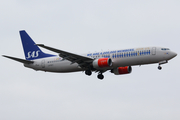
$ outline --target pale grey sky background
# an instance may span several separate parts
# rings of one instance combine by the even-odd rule
[[[0,76],[0,120],[79,120],[171,120],[176,120],[180,119],[180,64],[179,65],[180,57],[180,1],[178,0],[93,0],[69,0],[65,1],[59,0],[0,0],[0,54],[2,54],[23,58],[24,56],[19,34],[19,30],[26,30],[36,43],[41,43],[64,50],[71,52],[78,53],[92,52],[111,49],[120,49],[136,47],[157,46],[167,47],[179,54],[167,64],[161,66],[164,68],[160,72],[157,68],[157,64],[141,66],[134,66],[131,74],[127,75],[117,76],[108,72],[105,73],[105,79],[100,81],[95,73],[90,77],[81,72],[64,74],[62,73],[57,74],[53,73],[37,72],[28,68],[24,68],[22,64],[2,57],[0,59],[1,63]],[[46,52],[52,53],[44,49],[42,50]]]

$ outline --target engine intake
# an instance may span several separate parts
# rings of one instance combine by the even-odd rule
[[[93,67],[97,69],[100,68],[111,67],[112,65],[112,60],[109,58],[100,58],[93,61]]]
[[[119,67],[115,69],[114,69],[110,71],[116,75],[128,74],[132,72],[132,67],[130,66],[126,66],[124,67]]]

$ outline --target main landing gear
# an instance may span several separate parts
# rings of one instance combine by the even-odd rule
[[[85,73],[86,75],[90,76],[92,74],[91,70],[86,70]]]
[[[105,76],[101,73],[99,73],[97,77],[99,77],[97,78],[102,80],[104,77]]]
[[[104,77],[105,76],[101,73],[103,72],[99,72],[97,76],[98,79],[102,80]],[[92,72],[91,70],[85,70],[85,74],[89,76],[93,73]]]

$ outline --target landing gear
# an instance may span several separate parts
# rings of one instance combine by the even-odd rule
[[[102,80],[104,77],[104,76],[101,72],[99,75],[98,73],[98,77],[97,75],[98,79],[100,79]]]
[[[161,70],[163,68],[159,65],[161,65],[169,62],[166,60],[163,61],[160,61],[159,64],[158,69]]]
[[[97,76],[98,79],[102,80],[104,78],[104,74],[103,76],[102,71],[99,71],[98,75]],[[89,76],[93,73],[92,72],[91,70],[85,70],[85,74]]]
[[[158,68],[160,70],[163,68],[159,65]]]
[[[86,75],[90,76],[92,74],[91,70],[86,70],[85,73]]]

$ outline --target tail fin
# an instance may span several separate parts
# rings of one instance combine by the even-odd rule
[[[26,60],[32,60],[42,58],[54,56],[56,55],[47,54],[41,51],[41,49],[36,45],[35,44],[35,43],[31,38],[26,32],[27,31],[23,30],[19,32],[21,33],[20,34],[23,47],[24,51],[24,53]]]

